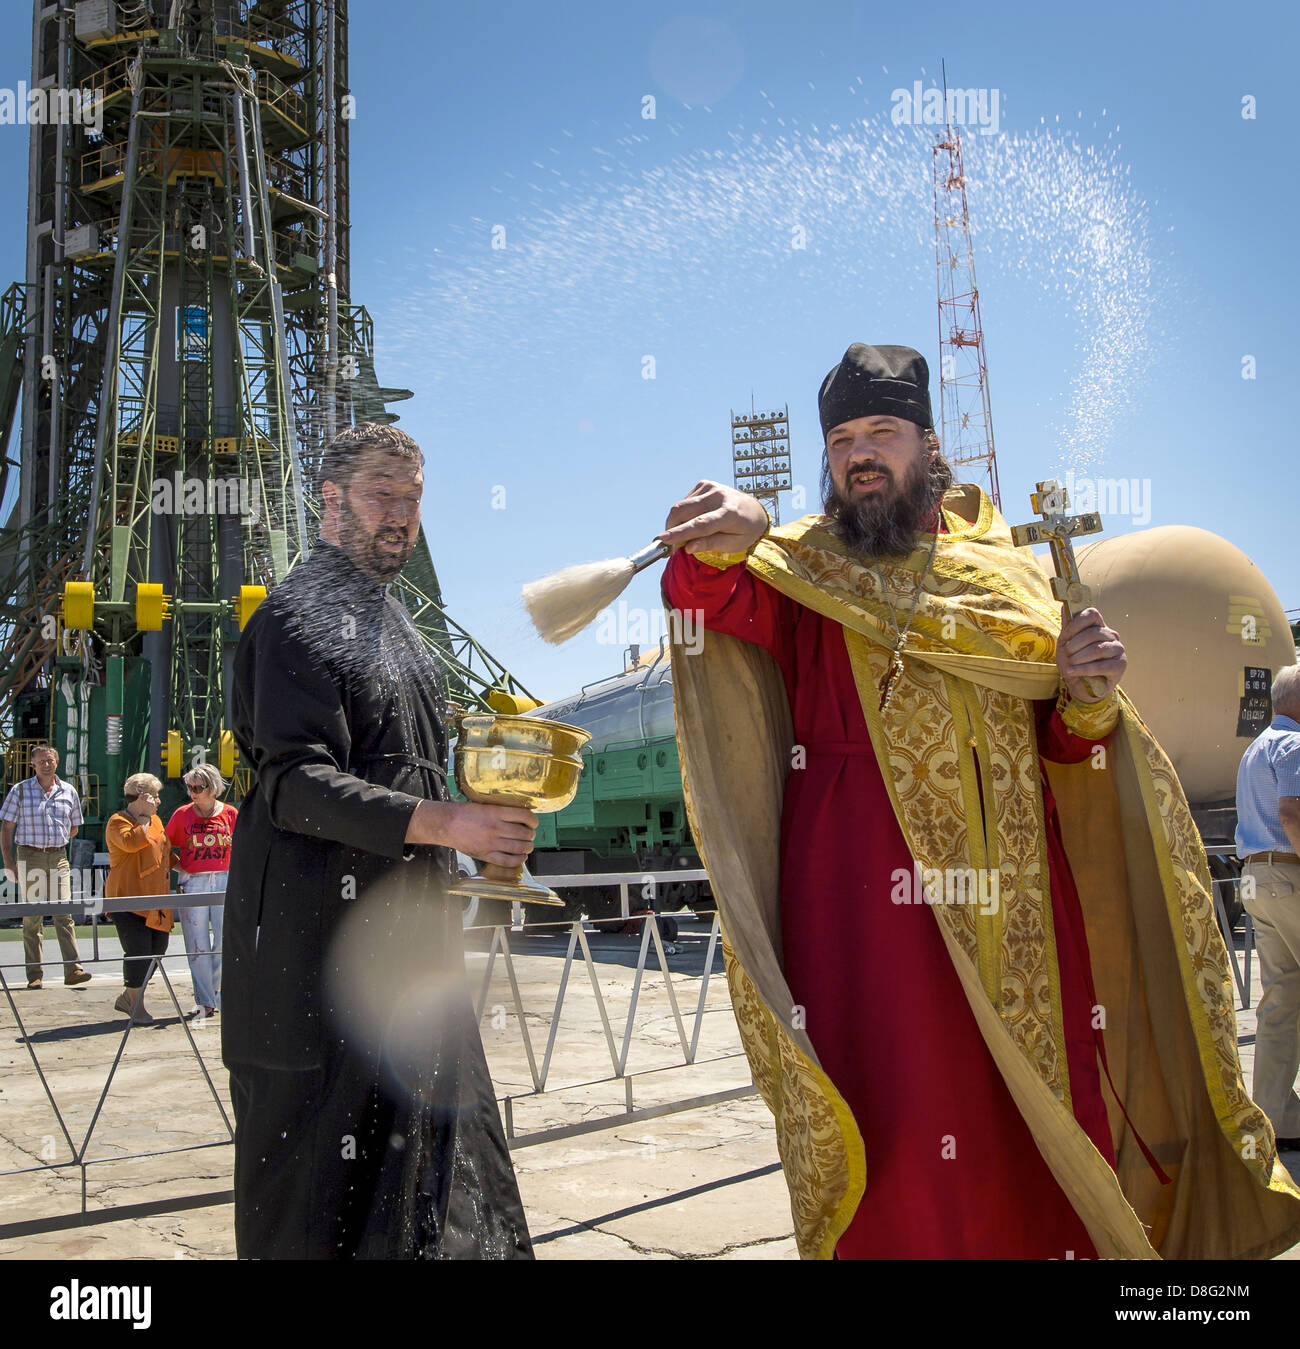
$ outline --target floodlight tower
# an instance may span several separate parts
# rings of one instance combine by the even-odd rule
[[[780,410],[756,411],[751,400],[751,414],[731,414],[731,431],[733,450],[733,480],[735,486],[764,502],[774,525],[779,524],[779,492],[791,487],[791,464],[789,450],[788,404]]]
[[[979,291],[976,281],[960,132],[949,121],[933,145],[933,177],[939,322],[941,435],[944,454],[953,467],[975,465],[975,482],[983,477],[995,506],[1001,508]]]
[[[319,513],[314,476],[325,440],[354,421],[396,422],[387,405],[413,395],[377,383],[370,315],[350,297],[348,0],[90,0],[54,5],[34,0],[32,88],[47,91],[54,113],[31,120],[27,277],[0,300],[0,432],[6,447],[21,395],[21,452],[0,467],[0,740],[7,747],[6,780],[26,770],[25,749],[48,737],[62,753],[61,770],[80,785],[91,825],[118,805],[122,779],[147,767],[171,784],[198,760],[236,768],[227,704],[233,647],[253,608],[313,546]],[[424,533],[397,589],[445,672],[456,701],[511,710],[536,703],[446,612]]]

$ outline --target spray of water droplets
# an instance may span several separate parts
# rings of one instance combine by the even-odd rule
[[[500,197],[510,245],[499,252],[485,247],[492,223],[480,218],[458,227],[378,324],[383,368],[402,367],[404,353],[420,352],[420,384],[464,389],[498,365],[501,350],[524,339],[532,359],[563,358],[606,334],[671,323],[675,340],[704,349],[718,340],[720,323],[737,333],[770,328],[772,297],[835,287],[835,293],[935,292],[931,128],[899,126],[879,116],[821,130],[776,117],[779,128],[731,132],[724,147],[663,158],[645,134],[630,134],[573,167],[537,165],[521,178],[508,173]],[[1055,127],[1020,135],[965,135],[964,149],[979,285],[989,295],[1002,278],[1016,277],[1041,289],[1075,341],[1077,363],[1051,392],[1061,408],[1054,438],[1062,466],[1086,473],[1100,464],[1117,417],[1149,361],[1153,278],[1148,212],[1112,145],[1086,146]],[[736,306],[737,277],[754,298],[752,313]],[[795,230],[807,236],[803,250],[791,250]]]
[[[1101,465],[1114,424],[1139,384],[1151,357],[1152,265],[1148,211],[1112,152],[1080,147],[1055,133],[1006,139],[974,137],[966,156],[968,174],[982,206],[976,248],[996,261],[1000,272],[1037,278],[1074,324],[1080,361],[1069,382],[1066,404],[1055,438],[1062,466],[1087,474]]]

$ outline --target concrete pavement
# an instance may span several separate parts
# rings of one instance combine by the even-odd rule
[[[155,975],[145,1002],[158,1021],[124,1036],[125,1018],[111,1008],[122,983],[111,938],[104,938],[91,983],[65,988],[60,966],[47,964],[44,990],[27,991],[21,967],[5,969],[11,996],[65,1121],[62,1127],[49,1104],[7,1001],[0,1002],[0,1169],[43,1167],[0,1180],[0,1258],[231,1258],[234,1251],[230,1202],[154,1214],[127,1209],[227,1191],[231,1186],[230,1105],[217,1024],[183,1024],[163,982]],[[538,1258],[795,1258],[790,1215],[769,1112],[755,1096],[516,1149],[514,1160]],[[596,998],[581,962],[572,968],[544,1094],[536,1096],[504,957],[496,955],[484,1009],[483,1038],[500,1096],[512,1096],[509,1118],[517,1135],[589,1122],[625,1111],[629,1089],[636,1110],[747,1086],[749,1079],[717,954],[700,1028],[696,1066],[684,1067],[675,1018],[653,954],[640,985],[624,1080],[610,1081],[612,1064]],[[527,937],[511,934],[514,973],[540,1071],[567,944],[560,938]],[[620,1049],[634,985],[639,942],[635,937],[595,933],[589,935],[614,1044]],[[695,1018],[708,928],[687,918],[669,963],[688,1040]],[[93,1122],[85,1186],[92,1223],[73,1223],[82,1199],[80,1170],[51,1164],[67,1162],[84,1139]],[[184,955],[168,954],[164,965],[181,1011],[193,1005]],[[466,962],[476,995],[489,962],[486,950],[470,950]],[[71,1224],[53,1232],[13,1229],[62,1216]],[[131,1154],[186,1145],[210,1144],[199,1150],[128,1159]],[[120,1050],[121,1064],[101,1104],[108,1069]],[[20,959],[21,948],[5,942],[0,959]],[[123,1207],[121,1220],[102,1221],[110,1207]]]
[[[623,1119],[608,1128],[535,1144],[528,1135],[615,1118],[630,1105],[637,1110],[743,1088],[749,1080],[716,951],[693,1066],[683,1066],[681,1035],[693,1035],[709,929],[686,918],[668,956],[681,1027],[652,954],[640,984],[623,1079],[611,1080],[637,982],[638,938],[604,932],[589,935],[605,1018],[580,958],[571,967],[544,1094],[532,1090],[542,1066],[567,945],[564,939],[511,935],[514,976],[533,1049],[532,1067],[522,1039],[511,978],[500,953],[494,960],[481,1023],[486,1051],[517,1145],[513,1156],[539,1259],[794,1259],[796,1254],[770,1114],[755,1095],[654,1118]],[[48,1103],[7,999],[0,999],[0,1170],[38,1166],[40,1171],[0,1176],[0,1258],[232,1258],[231,1203],[202,1201],[231,1188],[230,1105],[216,1024],[185,1025],[158,977],[151,985],[147,1004],[159,1020],[124,1037],[125,1018],[111,1008],[120,987],[120,966],[108,959],[87,986],[65,988],[59,966],[46,964],[47,987],[29,993],[20,967],[5,969],[12,999],[64,1118],[62,1127]],[[84,1193],[92,1222],[79,1223],[82,1179],[76,1167],[59,1167],[83,1141],[93,1121]],[[192,1004],[184,956],[170,955],[165,964],[181,1010]],[[1239,1012],[1242,1057],[1248,1083],[1253,1061],[1254,1012]],[[475,995],[489,964],[486,949],[466,957]],[[147,1206],[182,1205],[196,1195],[203,1206],[150,1213]],[[21,947],[5,942],[0,960],[21,960]],[[109,1066],[122,1056],[112,1088],[103,1096]],[[47,1220],[61,1220],[56,1230],[29,1230]]]

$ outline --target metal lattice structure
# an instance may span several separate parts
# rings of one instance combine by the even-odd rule
[[[953,466],[975,465],[974,475],[958,474],[963,481],[983,481],[996,507],[1001,508],[979,290],[976,281],[960,132],[950,124],[936,138],[933,148],[933,173],[940,360],[941,440],[945,456]]]
[[[779,492],[791,488],[791,464],[789,447],[788,404],[777,410],[756,411],[751,402],[751,413],[744,414],[731,413],[731,432],[733,455],[733,481],[736,488],[752,495],[764,503],[774,525],[779,524]]]
[[[201,758],[233,767],[227,712],[230,665],[240,629],[261,593],[279,583],[313,544],[320,511],[313,480],[325,441],[353,421],[396,422],[387,406],[413,395],[377,382],[371,317],[350,295],[348,0],[88,0],[56,7],[34,0],[32,89],[46,89],[58,114],[31,125],[27,278],[0,299],[0,429],[5,447],[21,402],[21,449],[0,466],[0,744],[49,737],[61,750],[66,777],[101,780],[111,809],[123,777],[144,767],[170,779]],[[528,692],[447,615],[424,534],[398,589],[459,702],[511,710]],[[9,762],[6,778],[26,772],[26,763]]]

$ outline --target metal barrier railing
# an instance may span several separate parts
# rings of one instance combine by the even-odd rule
[[[1252,918],[1243,907],[1242,918],[1244,925],[1243,959],[1239,960],[1232,934],[1233,930],[1220,889],[1225,886],[1232,890],[1240,886],[1240,876],[1212,878],[1213,900],[1221,931],[1225,936],[1225,942],[1243,1011],[1251,1006],[1252,956],[1255,945],[1255,933]],[[1206,848],[1207,856],[1236,859],[1236,848],[1215,846]]]
[[[663,939],[659,915],[632,911],[628,889],[705,879],[703,870],[659,873],[632,872],[578,877],[547,876],[546,882],[568,886],[619,885],[621,919],[642,925],[631,994],[620,1038],[616,1039],[587,933],[580,918],[549,923],[528,918],[527,936],[549,927],[568,931],[568,945],[551,1011],[550,1024],[540,1066],[529,1030],[507,924],[465,929],[492,933],[474,1005],[481,1024],[498,962],[505,972],[534,1091],[498,1096],[511,1150],[755,1095],[753,1083],[651,1104],[637,1104],[637,1085],[678,1069],[745,1059],[740,1049],[701,1060],[699,1052],[706,1013],[731,1010],[729,996],[719,1008],[706,1005],[721,934],[718,913],[712,914],[694,1013],[688,1029],[667,957],[678,948]],[[624,1107],[615,1114],[560,1127],[521,1131],[516,1124],[516,1105],[546,1096],[561,1018],[574,995],[573,969],[579,951],[590,982],[611,1067],[610,1075],[587,1082],[570,1082],[555,1090],[575,1091],[621,1081]],[[0,962],[0,987],[71,1155],[70,1159],[0,1170],[0,1177],[77,1169],[81,1178],[80,1217],[87,1219],[87,1173],[92,1166],[231,1145],[234,1137],[231,1121],[163,961],[180,957],[180,952],[151,957],[145,988],[159,975],[221,1117],[226,1138],[174,1147],[93,1157],[90,1153],[95,1131],[136,1021],[128,1018],[84,1136],[75,1139],[42,1065],[5,970],[25,967],[25,961]],[[116,912],[133,910],[142,903],[174,909],[224,905],[224,890],[207,893],[108,898],[93,896],[28,904],[0,904],[0,916],[71,914],[90,923],[93,955],[85,964],[117,963],[123,956],[100,954],[100,921]],[[652,948],[662,977],[680,1048],[680,1061],[639,1071],[628,1068],[648,976],[655,974],[648,960]],[[51,1230],[67,1222],[66,1217],[0,1226],[0,1236]],[[234,1192],[159,1201],[149,1211],[162,1213],[195,1201],[227,1202]],[[130,1206],[135,1215],[145,1211],[138,1205]]]
[[[634,885],[642,890],[642,900],[652,905],[659,886],[687,882],[708,882],[708,873],[702,868],[658,872],[632,871],[600,873],[550,874],[537,873],[536,879],[543,881],[552,888],[588,888],[617,886],[619,890],[621,915],[625,920],[631,916],[629,888]],[[648,895],[643,893],[648,889],[652,892]]]
[[[83,1137],[78,1144],[44,1071],[5,970],[26,967],[26,961],[0,961],[0,986],[44,1093],[71,1154],[69,1161],[43,1160],[37,1165],[0,1170],[0,1177],[78,1169],[80,1176],[80,1216],[87,1216],[87,1171],[92,1166],[233,1145],[233,1126],[163,962],[166,956],[138,957],[150,961],[142,987],[148,989],[156,973],[164,984],[227,1133],[224,1139],[93,1158],[88,1153],[132,1030],[142,1024],[129,1014],[107,1075]],[[123,957],[99,955],[98,922],[106,914],[131,910],[147,898],[157,907],[176,909],[224,905],[224,892],[105,898],[0,905],[0,915],[15,916],[68,914],[91,920],[94,955],[82,964],[117,963]],[[0,1236],[21,1228],[25,1234],[60,1227],[59,1218],[43,1222],[0,1225]],[[170,1211],[178,1201],[164,1200],[155,1205],[132,1206],[135,1213]],[[233,1190],[219,1194],[196,1197],[207,1202],[225,1202],[233,1197]]]
[[[706,1012],[711,1011],[706,1002],[721,934],[719,914],[712,915],[691,1029],[688,1035],[667,955],[678,948],[664,943],[657,913],[633,916],[641,926],[638,956],[621,1040],[617,1044],[583,919],[568,920],[552,924],[529,922],[530,933],[541,927],[568,928],[568,944],[553,1005],[540,1066],[529,1028],[506,926],[490,927],[492,934],[475,1010],[481,1024],[498,955],[506,971],[515,1018],[533,1086],[532,1092],[508,1094],[500,1099],[509,1148],[514,1150],[754,1095],[757,1090],[751,1080],[740,1086],[639,1107],[635,1100],[636,1081],[684,1068],[746,1059],[741,1048],[702,1061],[697,1057]],[[570,989],[575,957],[580,950],[612,1067],[609,1076],[566,1085],[560,1090],[577,1091],[617,1082],[623,1085],[624,1109],[579,1123],[523,1132],[516,1127],[515,1105],[546,1095],[557,1036]],[[681,1052],[681,1060],[636,1074],[628,1071],[629,1055],[652,945],[663,981]],[[591,884],[601,883],[601,877],[589,878]],[[628,917],[624,892],[624,918]],[[728,996],[724,1010],[731,1011]]]
[[[616,921],[639,924],[639,947],[627,1012],[617,1038],[584,920],[567,918],[550,923],[529,916],[528,936],[550,927],[568,938],[540,1061],[531,1035],[511,942],[512,925],[498,924],[466,929],[491,933],[473,1007],[481,1025],[498,963],[504,971],[533,1090],[498,1096],[511,1151],[756,1095],[753,1081],[722,1090],[638,1105],[637,1086],[681,1069],[745,1060],[741,1048],[701,1060],[699,1051],[706,1013],[724,1010],[707,1006],[721,935],[720,916],[712,912],[689,1032],[667,957],[678,949],[664,940],[658,913],[631,908],[631,887],[656,894],[660,885],[707,880],[703,869],[653,873],[641,872],[544,876],[546,883],[568,889],[619,886],[619,917]],[[26,962],[0,962],[0,986],[71,1156],[70,1161],[42,1160],[39,1164],[0,1170],[0,1177],[77,1169],[80,1176],[80,1221],[88,1220],[87,1179],[89,1167],[232,1145],[234,1128],[164,963],[170,956],[151,956],[145,987],[159,975],[224,1125],[224,1139],[92,1158],[89,1150],[132,1031],[138,1023],[128,1018],[84,1136],[77,1140],[47,1078],[5,972]],[[586,971],[610,1066],[608,1076],[549,1088],[560,1022],[580,980],[572,979],[579,956]],[[651,949],[664,986],[680,1052],[679,1060],[640,1071],[629,1071],[637,1013],[651,968]],[[623,1084],[623,1109],[573,1124],[521,1130],[516,1121],[516,1107],[554,1093],[580,1091],[613,1083]],[[140,904],[142,897],[90,897],[60,902],[0,905],[0,915],[69,913],[90,920],[94,964],[116,963],[120,956],[100,956],[99,925],[104,917]],[[1245,916],[1244,971],[1233,941],[1227,945],[1243,1009],[1250,1005],[1254,930],[1248,912]],[[198,1203],[229,1202],[232,1190],[129,1206],[132,1214],[161,1213]],[[178,909],[224,905],[224,892],[147,897],[153,906]],[[51,1230],[68,1223],[67,1217],[0,1225],[0,1236]],[[1231,932],[1221,887],[1238,885],[1237,877],[1214,878],[1214,905],[1224,932]],[[1231,855],[1231,849],[1210,849],[1212,856]]]

